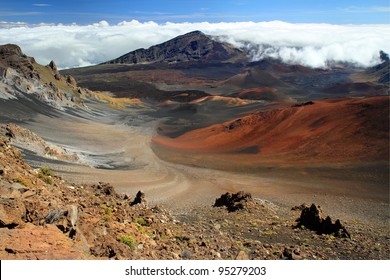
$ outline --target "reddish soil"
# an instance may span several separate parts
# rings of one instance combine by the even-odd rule
[[[363,161],[388,161],[389,149],[389,96],[365,98],[354,99],[348,98],[318,101],[311,105],[262,111],[228,122],[192,131],[174,139],[159,137],[154,137],[153,141],[161,146],[182,152],[214,154],[229,154],[246,153],[248,160],[264,162],[340,162]]]
[[[290,100],[290,98],[282,93],[278,91],[278,89],[271,87],[258,87],[254,88],[251,88],[243,91],[238,94],[239,99],[240,98],[254,100],[262,100],[272,102],[286,100]]]

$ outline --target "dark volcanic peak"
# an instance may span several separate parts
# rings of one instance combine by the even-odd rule
[[[148,49],[139,49],[126,54],[116,59],[107,62],[104,64],[141,64],[164,63],[197,62],[207,63],[208,62],[237,62],[246,60],[245,53],[241,50],[236,48],[229,44],[216,41],[211,37],[199,31],[195,31],[179,36],[161,44],[153,46]]]
[[[390,62],[389,55],[381,50],[379,54],[381,59],[382,63],[370,68],[368,71],[369,74],[377,80],[377,82],[384,84],[388,86],[388,85],[390,81]]]
[[[380,58],[382,62],[386,62],[390,60],[389,57],[389,55],[383,51],[381,50],[379,54],[380,54]]]

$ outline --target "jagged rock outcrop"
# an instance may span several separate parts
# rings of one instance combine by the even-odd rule
[[[53,60],[46,66],[49,67],[51,69],[55,79],[58,80],[62,80],[62,77],[58,70],[58,68],[55,62]]]
[[[111,184],[103,182],[100,182],[96,185],[92,185],[92,188],[98,192],[99,193],[103,195],[115,195],[116,193],[113,186]]]
[[[75,88],[77,88],[78,84],[77,86],[77,80],[76,82],[75,78],[70,75],[66,75],[66,82],[71,86]]]
[[[6,69],[10,68],[14,70],[19,73],[23,78],[30,79],[39,79],[40,77],[39,72],[34,68],[35,59],[27,56],[23,54],[21,49],[19,46],[12,44],[8,44],[4,45],[0,45],[0,70],[3,74],[1,76],[5,77],[10,75],[10,72]]]
[[[303,203],[303,204],[295,206],[290,209],[293,211],[297,211],[297,210],[301,211],[306,208],[309,207],[306,203]]]
[[[331,234],[337,237],[343,237],[350,238],[350,234],[346,229],[341,223],[338,219],[334,224],[330,217],[323,218],[323,213],[320,207],[313,204],[309,207],[305,207],[302,211],[300,217],[297,221],[298,221],[297,227],[304,227],[315,231],[320,234]]]
[[[73,106],[81,103],[80,97],[75,98],[75,88],[77,88],[77,82],[71,77],[64,77],[59,73],[57,65],[52,61],[45,67],[36,63],[35,59],[27,56],[23,54],[21,48],[16,45],[9,44],[5,45],[0,45],[0,99],[30,98],[30,96],[34,96],[43,102],[58,109],[63,109],[64,106]],[[82,95],[86,90],[80,90],[77,95]]]
[[[139,192],[137,193],[135,198],[134,199],[130,204],[130,206],[133,206],[139,204],[145,204],[147,203],[145,197],[145,193],[141,191],[137,191]]]
[[[105,64],[141,64],[164,63],[197,62],[205,63],[210,62],[244,61],[246,58],[244,52],[226,43],[220,42],[211,37],[199,31],[195,31],[179,36],[161,44],[153,46],[148,49],[139,49],[128,53],[120,57],[107,62]]]
[[[52,70],[53,72],[58,73],[58,69],[56,63],[52,60],[48,65]]]
[[[233,212],[239,210],[247,209],[247,206],[248,202],[252,201],[252,197],[250,193],[246,193],[242,191],[241,191],[234,194],[228,192],[217,199],[216,200],[213,206],[216,207],[221,207],[225,206],[229,212]]]
[[[0,46],[0,58],[3,59],[7,57],[14,56],[21,56],[23,55],[22,51],[20,47],[14,44],[8,44]]]

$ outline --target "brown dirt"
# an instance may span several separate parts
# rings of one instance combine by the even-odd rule
[[[0,166],[2,172],[0,178],[1,206],[10,201],[19,200],[24,206],[23,211],[18,207],[7,212],[14,214],[14,221],[8,222],[4,218],[4,213],[0,213],[2,224],[0,228],[0,259],[205,259],[384,259],[389,257],[388,232],[378,229],[371,229],[359,223],[346,224],[353,239],[337,238],[332,235],[319,235],[309,230],[295,227],[299,213],[279,207],[265,200],[251,199],[250,195],[246,195],[244,209],[229,213],[225,207],[206,207],[189,209],[183,214],[173,214],[158,206],[148,206],[147,200],[131,207],[132,198],[127,195],[119,195],[110,184],[100,183],[93,185],[70,184],[55,175],[50,175],[51,182],[47,183],[37,173],[24,163],[18,151],[12,147],[4,137],[0,137],[0,157],[5,166]],[[49,213],[61,213],[51,221],[47,218]]]

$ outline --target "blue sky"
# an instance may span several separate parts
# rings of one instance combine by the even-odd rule
[[[167,22],[206,22],[267,21],[279,20],[294,23],[320,23],[343,24],[390,24],[390,0],[347,0],[343,1],[337,0],[328,0],[324,1],[312,0],[306,1],[298,0],[294,1],[290,0],[189,0],[126,0],[112,1],[94,0],[67,0],[63,1],[35,0],[0,0],[0,21],[11,22],[25,22],[30,24],[45,23],[60,23],[67,24],[74,23],[84,25],[98,22],[104,20],[112,24],[116,24],[122,21],[138,20],[142,22],[153,21],[160,23]]]

